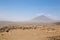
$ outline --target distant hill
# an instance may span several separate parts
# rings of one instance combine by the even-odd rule
[[[43,15],[42,15],[40,16],[39,16],[31,20],[31,21],[40,22],[49,22],[53,20],[51,19],[50,18]]]
[[[60,22],[56,22],[53,24],[60,25]]]

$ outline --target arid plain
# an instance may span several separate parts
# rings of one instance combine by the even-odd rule
[[[0,40],[60,40],[60,25],[53,24],[55,25],[36,25],[32,26],[28,25],[28,27],[24,27],[20,26],[22,27],[17,27],[17,28],[13,26],[11,27],[13,28],[5,27],[5,30],[4,28],[0,29],[1,33],[0,31]],[[2,29],[4,29],[3,31],[2,33]],[[25,24],[24,26],[26,26]]]

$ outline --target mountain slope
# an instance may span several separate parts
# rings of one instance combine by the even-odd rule
[[[40,16],[39,16],[31,20],[31,21],[38,22],[49,22],[53,20],[43,15],[42,15]]]

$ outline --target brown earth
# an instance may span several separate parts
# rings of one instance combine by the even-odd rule
[[[50,40],[49,37],[53,37],[52,38],[56,36],[60,36],[60,26],[58,25],[52,26],[54,25],[50,26],[42,27],[35,29],[25,29],[27,30],[17,29],[11,30],[8,32],[4,32],[0,33],[0,40]],[[50,39],[53,40],[60,40],[60,39],[56,39],[57,37],[54,39]]]

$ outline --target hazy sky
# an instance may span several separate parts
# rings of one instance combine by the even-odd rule
[[[14,21],[24,21],[29,20],[37,16],[44,15],[49,17],[53,19],[60,19],[60,0],[0,0],[0,20]]]

